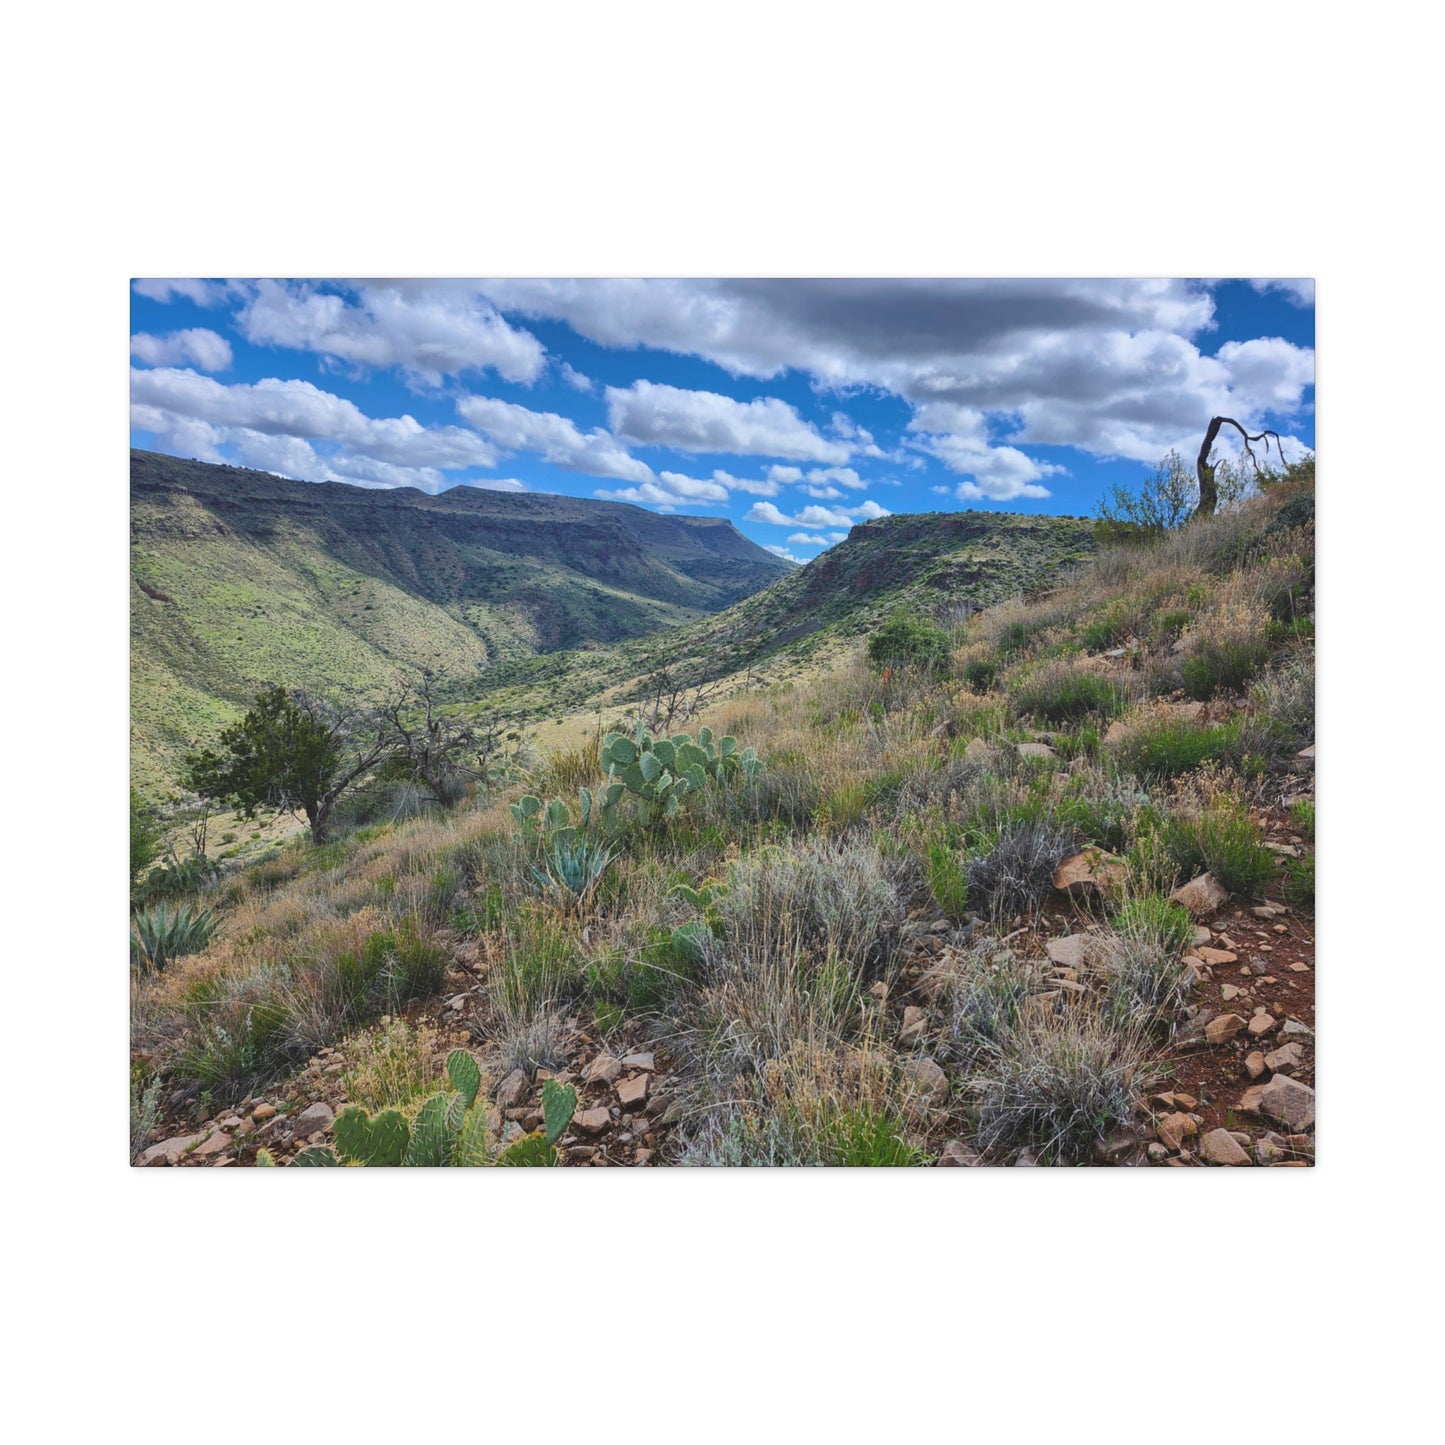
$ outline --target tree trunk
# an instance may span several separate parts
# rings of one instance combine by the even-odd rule
[[[1244,439],[1244,451],[1258,472],[1258,462],[1251,447],[1250,442],[1264,441],[1267,456],[1270,438],[1280,445],[1278,433],[1267,429],[1256,435],[1250,435],[1239,422],[1229,417],[1216,416],[1211,419],[1197,459],[1196,469],[1199,487],[1199,501],[1193,515],[1197,517],[1214,515],[1217,505],[1217,491],[1214,466],[1209,465],[1208,458],[1221,426],[1232,425]],[[1281,463],[1283,459],[1282,443],[1280,449]]]
[[[312,843],[318,846],[326,842],[329,836],[333,803],[332,799],[326,799],[317,805],[314,810],[307,810],[307,816],[310,827]]]

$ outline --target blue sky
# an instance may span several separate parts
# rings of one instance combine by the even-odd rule
[[[969,509],[1089,514],[1113,481],[1135,485],[1174,447],[1191,460],[1212,414],[1280,432],[1289,461],[1314,447],[1314,285],[1309,281],[1065,280],[137,281],[131,285],[131,444],[187,457],[232,462],[302,479],[441,490],[458,484],[611,498],[657,509],[726,516],[759,544],[804,561],[841,539],[854,522],[891,513]]]

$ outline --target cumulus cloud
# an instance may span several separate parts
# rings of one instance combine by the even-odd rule
[[[608,432],[599,428],[584,435],[570,419],[554,412],[538,412],[504,400],[469,395],[458,400],[457,409],[464,419],[503,448],[539,452],[545,460],[565,470],[635,482],[655,481],[651,467],[633,456]]]
[[[717,393],[688,390],[639,379],[628,389],[609,387],[606,392],[611,430],[618,436],[633,443],[668,447],[685,453],[720,453],[770,456],[831,463],[846,462],[851,452],[845,444],[827,441],[787,403],[775,397],[741,401]]]
[[[801,481],[803,473],[800,468],[792,466],[771,465],[767,474],[770,481],[782,484],[791,484]]]
[[[813,534],[806,532],[797,532],[789,535],[786,541],[790,544],[825,547],[829,545],[829,540],[827,536]]]
[[[812,468],[807,474],[808,481],[816,485],[835,484],[853,490],[865,490],[869,484],[860,478],[855,470],[844,467]]]
[[[780,526],[823,527],[848,527],[856,520],[871,520],[892,515],[889,511],[870,499],[855,508],[834,510],[814,505],[806,506],[794,516],[787,516],[772,502],[754,503],[744,520]]]
[[[148,365],[157,366],[172,366],[189,362],[204,371],[211,372],[229,369],[234,358],[228,341],[214,331],[204,328],[190,328],[158,336],[147,333],[134,333],[130,339],[130,354]]]
[[[832,486],[819,486],[811,484],[804,484],[800,489],[807,495],[816,499],[825,500],[834,500],[841,499],[845,494],[837,488]]]
[[[585,393],[592,391],[595,384],[592,379],[572,367],[569,363],[562,361],[560,365],[560,373],[565,383],[575,389]]]
[[[133,290],[143,297],[163,303],[169,303],[178,298],[188,300],[201,307],[210,308],[222,305],[239,290],[234,283],[193,278],[189,279],[168,279],[146,278],[133,281]]]
[[[765,544],[763,549],[785,560],[801,565],[804,563],[804,559],[797,556],[785,547],[774,544]]]
[[[1303,307],[1313,306],[1315,302],[1315,283],[1313,279],[1284,279],[1253,279],[1248,283],[1257,292],[1280,291],[1292,304]]]
[[[513,327],[487,302],[467,287],[444,283],[371,283],[356,288],[354,301],[334,290],[319,290],[313,283],[261,281],[235,318],[242,335],[251,343],[310,351],[356,365],[397,368],[428,385],[440,385],[444,377],[491,368],[509,381],[531,383],[545,365],[545,349],[531,333]]]

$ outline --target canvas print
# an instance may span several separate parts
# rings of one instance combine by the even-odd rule
[[[1306,279],[139,279],[131,282],[130,1160],[139,1167],[1307,1167],[1314,1162],[1314,285]]]

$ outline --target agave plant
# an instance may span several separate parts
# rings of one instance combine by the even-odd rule
[[[132,962],[144,972],[161,972],[174,959],[201,951],[209,944],[220,924],[211,910],[188,904],[176,906],[160,904],[137,912],[132,919],[131,951]]]
[[[556,838],[544,854],[542,867],[532,867],[532,876],[541,890],[561,897],[565,902],[583,905],[591,898],[613,857],[612,849],[574,838]]]

